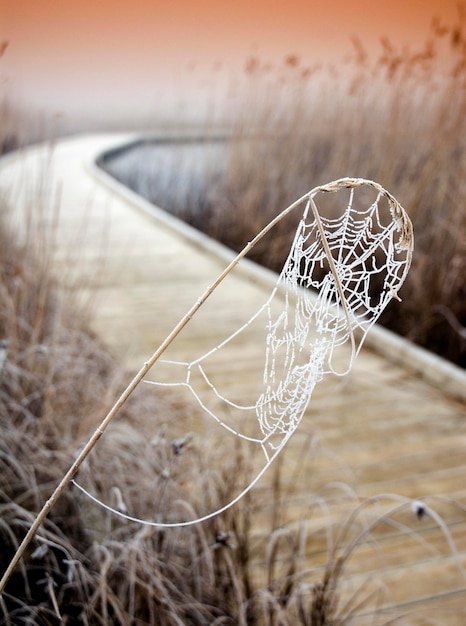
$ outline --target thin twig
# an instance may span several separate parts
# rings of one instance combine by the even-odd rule
[[[101,437],[112,420],[153,366],[178,335],[189,322],[203,304],[225,278],[259,241],[282,219],[305,201],[310,201],[322,240],[344,309],[345,316],[349,320],[349,314],[338,275],[313,198],[319,192],[333,192],[343,188],[352,188],[362,184],[370,185],[388,198],[393,218],[401,232],[399,245],[408,248],[410,257],[412,241],[411,223],[402,208],[391,195],[376,183],[362,179],[344,178],[313,189],[294,202],[272,220],[245,246],[201,296],[178,323],[150,358],[145,362],[96,429],[41,510],[21,543],[0,582],[0,597],[11,575],[37,531],[65,489],[72,480],[82,464]],[[268,467],[277,454],[275,454],[264,467]],[[351,333],[353,352],[355,348],[353,334]],[[262,470],[252,484],[266,471]]]
[[[55,504],[65,489],[74,477],[82,464],[101,437],[112,420],[153,366],[177,336],[189,322],[202,305],[224,279],[248,253],[260,239],[264,236],[281,220],[315,191],[309,192],[289,206],[263,228],[238,254],[212,284],[206,290],[178,323],[150,358],[140,369],[123,392],[92,435],[41,510],[38,514],[11,561],[0,582],[0,597],[8,581],[29,544]]]

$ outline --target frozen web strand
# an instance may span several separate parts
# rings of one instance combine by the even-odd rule
[[[286,444],[299,425],[307,408],[315,385],[327,374],[344,375],[350,371],[367,334],[391,299],[398,299],[398,292],[410,267],[413,244],[412,226],[407,214],[394,197],[376,183],[370,180],[345,178],[313,189],[281,213],[247,246],[248,250],[267,232],[286,215],[301,208],[302,212],[288,256],[270,297],[247,322],[218,345],[189,363],[175,363],[186,371],[183,379],[173,383],[147,381],[158,386],[187,387],[204,413],[231,433],[260,447],[264,455],[264,466],[239,495],[221,508],[195,520],[167,523],[139,519],[112,508],[99,500],[74,481],[75,485],[95,502],[122,518],[157,527],[180,527],[206,520],[226,510],[237,502],[254,486]],[[261,316],[266,318],[262,391],[254,405],[241,405],[222,396],[206,372],[209,359],[220,350],[228,350],[228,344]],[[200,379],[210,391],[214,400],[219,400],[234,411],[255,414],[261,435],[254,438],[224,422],[195,387]],[[348,363],[339,371],[334,363],[336,352],[346,344],[350,347]],[[279,295],[283,304],[277,315],[273,306]]]

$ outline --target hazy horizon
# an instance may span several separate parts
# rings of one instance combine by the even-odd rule
[[[209,109],[218,97],[234,90],[248,58],[254,56],[278,66],[287,55],[298,55],[302,67],[312,67],[317,63],[339,62],[352,51],[351,37],[357,37],[370,54],[380,54],[380,38],[386,35],[395,46],[419,46],[426,38],[434,15],[451,24],[458,18],[457,0],[394,0],[390,3],[365,0],[329,0],[324,4],[299,0],[276,0],[255,2],[253,6],[243,1],[233,5],[213,0],[202,0],[196,4],[179,0],[150,2],[146,0],[73,4],[54,0],[0,0],[0,40],[9,43],[0,61],[0,77],[4,91],[14,106],[35,114],[55,135],[75,131],[125,127],[136,128],[209,114]]]

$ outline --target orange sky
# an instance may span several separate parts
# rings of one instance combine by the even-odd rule
[[[357,35],[369,49],[374,49],[381,35],[388,35],[392,41],[408,43],[423,40],[433,15],[438,15],[450,23],[457,18],[457,0],[280,0],[259,1],[229,0],[72,0],[0,0],[0,40],[9,40],[9,47],[0,61],[0,77],[9,91],[22,102],[71,115],[105,112],[108,117],[141,113],[163,101],[165,106],[189,82],[202,81],[214,67],[221,66],[224,73],[235,65],[240,66],[249,55],[256,54],[264,59],[274,59],[293,53],[299,54],[304,63],[312,63],[314,59],[337,59],[350,49],[350,36]],[[188,67],[195,67],[194,76],[189,77]]]

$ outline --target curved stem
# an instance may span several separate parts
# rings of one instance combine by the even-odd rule
[[[393,218],[398,221],[401,232],[399,246],[407,249],[408,255],[406,272],[411,259],[412,241],[412,228],[409,219],[402,208],[391,195],[379,185],[369,180],[350,178],[342,178],[326,185],[314,188],[290,205],[266,225],[238,254],[211,285],[206,290],[178,323],[158,348],[144,364],[134,377],[96,429],[37,516],[17,550],[13,558],[0,581],[0,597],[11,575],[37,531],[65,489],[73,478],[112,420],[155,363],[192,318],[201,306],[239,262],[254,246],[261,239],[279,222],[287,215],[306,200],[310,200],[312,210],[329,260],[330,268],[335,279],[345,315],[349,320],[349,314],[338,278],[335,265],[313,197],[320,191],[327,192],[333,192],[343,187],[350,188],[363,184],[368,184],[384,194],[389,200]],[[351,332],[351,340],[354,352],[354,338]]]
[[[254,246],[260,240],[280,221],[314,192],[309,192],[288,207],[271,221],[243,248],[218,277],[205,291],[178,323],[158,348],[140,369],[96,429],[43,507],[38,514],[18,548],[8,567],[0,580],[0,597],[10,577],[37,531],[65,489],[71,481],[112,420],[136,388],[142,381],[148,372],[207,299],[239,262]]]

